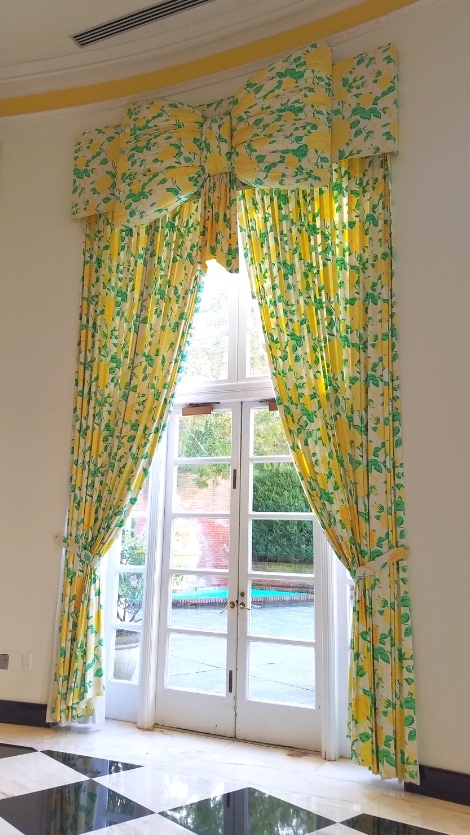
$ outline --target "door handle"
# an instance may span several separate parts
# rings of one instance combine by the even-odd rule
[[[261,608],[261,604],[256,604],[252,603],[251,607],[247,606],[242,600],[239,605],[241,609],[250,610],[256,608]]]
[[[221,614],[227,610],[228,608],[233,609],[235,608],[236,604],[234,601],[230,601],[222,610],[220,610],[219,614]]]

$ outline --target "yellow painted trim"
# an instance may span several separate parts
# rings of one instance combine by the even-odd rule
[[[228,70],[299,47],[318,40],[322,40],[344,31],[361,25],[415,3],[416,0],[364,0],[356,5],[301,26],[254,42],[201,58],[147,73],[108,82],[16,97],[0,100],[0,117],[65,108],[133,96],[145,92],[180,84]]]

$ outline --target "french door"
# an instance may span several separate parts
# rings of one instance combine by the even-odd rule
[[[344,745],[346,724],[349,588],[345,571],[333,554],[308,506],[293,465],[277,412],[267,407],[273,393],[257,305],[252,299],[245,269],[235,278],[214,262],[209,262],[187,357],[185,374],[178,386],[176,403],[212,402],[212,407],[186,410],[176,405],[152,465],[150,478],[108,556],[106,583],[106,637],[107,657],[106,716],[152,727],[152,723],[323,751],[330,757]]]
[[[232,402],[187,409],[173,415],[169,425],[157,678],[156,720],[159,724],[250,740],[319,750],[321,733],[318,703],[320,659],[317,641],[321,620],[318,598],[315,594],[314,539],[316,520],[310,511],[291,458],[278,413],[265,402]]]

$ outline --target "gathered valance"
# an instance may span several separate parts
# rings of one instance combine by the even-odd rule
[[[130,103],[120,125],[96,129],[82,135],[76,143],[72,216],[79,218],[110,212],[116,224],[129,225],[143,224],[169,213],[189,199],[200,199],[205,242],[202,247],[205,257],[220,251],[228,268],[237,269],[236,194],[239,188],[310,188],[328,184],[332,160],[371,155],[397,150],[396,48],[390,44],[333,65],[329,45],[315,44],[274,62],[251,77],[233,97],[201,107],[161,100]]]

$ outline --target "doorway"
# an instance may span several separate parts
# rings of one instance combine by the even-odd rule
[[[261,742],[317,748],[321,733],[316,708],[318,669],[315,663],[317,608],[315,604],[314,545],[314,519],[296,473],[277,411],[258,400],[191,407],[174,416],[169,426],[157,681],[157,723]]]
[[[107,717],[135,722],[140,714],[143,728],[157,724],[288,746],[322,750],[322,734],[331,741],[333,728],[344,741],[346,724],[349,590],[346,574],[334,556],[304,496],[273,401],[274,396],[257,306],[251,297],[247,275],[232,276],[212,262],[204,281],[185,369],[165,436],[150,470],[150,477],[108,557],[106,585]]]

